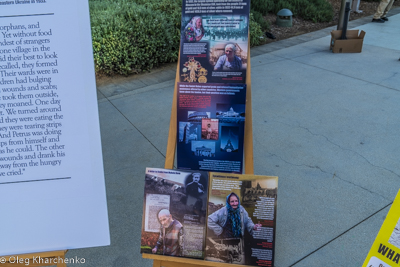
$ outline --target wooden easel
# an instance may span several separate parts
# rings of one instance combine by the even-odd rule
[[[251,75],[250,52],[250,41],[248,41],[247,63],[246,78],[246,110],[244,144],[244,174],[254,174],[253,149],[252,122],[251,88]],[[202,267],[207,266],[228,267],[232,267],[232,264],[201,260],[185,258],[147,254],[142,253],[142,257],[148,259],[153,259],[153,267]],[[176,145],[177,141],[177,83],[180,79],[180,70],[179,66],[180,58],[178,58],[178,63],[175,82],[171,114],[168,140],[165,164],[165,169],[173,169],[174,165]],[[234,266],[246,266],[244,265],[239,265],[235,264]]]
[[[38,253],[34,253],[18,255],[14,255],[1,257],[0,258],[5,258],[5,263],[1,262],[0,266],[5,267],[24,267],[28,266],[32,267],[49,266],[66,267],[68,266],[64,263],[65,257],[66,252],[67,254],[67,250],[63,250],[59,251],[45,252]],[[53,262],[55,261],[50,259],[57,259],[59,258],[63,259],[63,263],[58,263],[57,261],[57,264],[51,263],[45,264],[47,258],[49,262]],[[29,259],[29,263],[28,265],[23,261],[19,263],[17,263],[17,256],[19,260],[20,259]],[[34,261],[35,257],[37,260],[37,256],[44,260],[41,262],[35,263]]]
[[[254,174],[253,151],[252,123],[251,84],[251,75],[250,52],[250,41],[248,41],[247,63],[246,78],[247,82],[246,83],[247,87],[246,92],[246,110],[244,142],[244,174]],[[177,139],[177,83],[180,79],[179,73],[180,73],[179,63],[181,58],[178,58],[178,63],[175,82],[173,98],[170,121],[169,133],[168,140],[165,164],[164,168],[169,169],[173,169],[174,165],[175,154]]]
[[[153,267],[203,267],[207,266],[218,267],[230,267],[234,266],[237,267],[241,267],[239,266],[245,267],[245,265],[241,265],[235,264],[234,265],[227,263],[214,262],[214,261],[199,260],[187,258],[169,256],[165,256],[148,254],[142,254],[142,257],[145,258],[149,259],[153,259]]]

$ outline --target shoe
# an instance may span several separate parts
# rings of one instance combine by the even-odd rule
[[[380,18],[378,19],[372,19],[372,22],[383,23],[386,21]]]
[[[387,21],[388,21],[388,18],[386,17],[381,17],[382,20]]]
[[[359,14],[364,12],[361,10],[356,10],[352,12]]]

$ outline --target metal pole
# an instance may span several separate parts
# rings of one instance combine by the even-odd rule
[[[344,18],[343,22],[344,21],[342,30],[342,34],[341,39],[344,40],[348,38],[346,36],[348,23],[349,18],[349,14],[351,9],[350,8],[350,3],[348,2],[346,2],[346,5]]]
[[[338,23],[337,30],[341,30],[343,29],[344,17],[346,2],[349,2],[351,6],[351,4],[352,0],[342,0],[341,7],[339,13],[339,19]]]

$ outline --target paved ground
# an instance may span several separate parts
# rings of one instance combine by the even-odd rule
[[[334,54],[329,50],[330,32],[335,27],[258,47],[251,50],[253,105],[255,174],[279,176],[278,204],[275,267],[361,266],[400,186],[400,60],[400,9],[391,10],[390,21],[383,24],[371,23],[371,17],[350,22],[350,28],[363,29],[366,34],[362,53],[348,54]],[[164,163],[176,66],[172,64],[149,74],[141,75],[98,87],[98,95],[111,236],[111,246],[105,247],[70,250],[66,257],[86,258],[86,266],[102,267],[152,266],[152,261],[142,259],[139,250],[144,178],[145,167],[163,167]]]

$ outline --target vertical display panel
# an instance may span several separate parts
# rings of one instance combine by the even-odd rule
[[[0,196],[0,211],[2,222],[0,234],[5,242],[0,242],[0,255],[35,252],[106,245],[110,243],[100,135],[88,2],[75,0],[67,1],[42,0],[30,1],[1,1],[0,28]]]
[[[245,120],[246,90],[246,84],[206,84],[178,83],[177,134],[177,166],[181,169],[201,170],[212,171],[242,173],[243,167],[244,128]]]
[[[246,83],[246,71],[249,59],[248,56],[248,39],[249,19],[250,1],[244,0],[216,0],[212,1],[194,0],[183,0],[182,9],[180,60],[179,64],[180,76],[180,82],[197,83]]]

